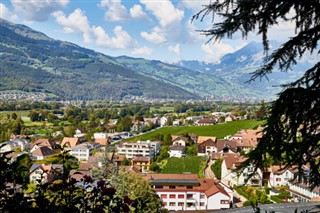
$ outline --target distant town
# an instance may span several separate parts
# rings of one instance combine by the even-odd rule
[[[320,201],[320,188],[309,188],[312,183],[308,182],[309,168],[307,164],[300,168],[294,166],[287,168],[272,162],[263,170],[244,164],[247,159],[246,155],[257,146],[263,134],[263,130],[268,111],[263,101],[257,105],[241,105],[230,103],[208,105],[185,103],[175,103],[170,106],[154,106],[147,104],[114,105],[104,108],[100,106],[77,106],[58,103],[36,103],[37,109],[30,103],[22,103],[19,107],[30,110],[12,111],[8,109],[18,104],[6,103],[1,105],[1,138],[0,149],[1,157],[9,157],[9,165],[19,162],[21,157],[29,159],[25,166],[29,170],[24,175],[23,180],[8,182],[6,187],[16,190],[22,190],[28,198],[39,192],[37,186],[45,184],[55,184],[68,169],[68,180],[76,181],[79,187],[83,187],[87,177],[92,178],[92,185],[102,180],[112,185],[113,178],[123,174],[138,175],[151,188],[161,202],[163,209],[170,211],[203,211],[234,208],[256,204],[303,202]],[[62,159],[63,155],[69,155],[69,168]]]

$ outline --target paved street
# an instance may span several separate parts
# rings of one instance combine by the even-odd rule
[[[308,210],[308,213],[319,213],[320,211],[320,203],[318,202],[314,203],[308,202],[301,202],[299,203],[295,203],[275,204],[271,204],[261,205],[259,206],[260,210],[261,213],[265,213],[265,212],[269,213],[273,212],[278,213],[294,213],[297,208],[298,211],[296,212],[300,213],[300,212]],[[225,210],[215,211],[215,213],[217,212],[222,213],[248,213],[252,212],[253,213],[255,212],[252,207],[244,207],[240,208],[230,209]]]

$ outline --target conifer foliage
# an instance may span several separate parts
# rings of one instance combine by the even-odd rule
[[[212,26],[206,30],[200,32],[209,37],[208,42],[213,41],[217,41],[226,37],[231,38],[237,32],[241,32],[243,38],[246,38],[250,32],[255,32],[261,36],[265,52],[265,64],[256,70],[249,81],[253,81],[259,78],[265,77],[275,69],[285,72],[290,70],[304,54],[311,54],[320,55],[319,45],[320,33],[320,0],[312,0],[306,1],[302,0],[288,1],[282,0],[278,1],[272,0],[213,0],[194,16],[192,20],[203,20],[208,16],[212,15]],[[277,100],[272,103],[271,108],[270,115],[267,121],[267,126],[264,131],[264,135],[257,148],[249,154],[249,162],[254,163],[258,167],[263,168],[266,161],[266,156],[271,156],[272,161],[287,167],[296,166],[301,170],[302,165],[310,165],[308,176],[310,183],[314,186],[320,186],[320,112],[320,60],[315,62],[314,66],[307,69],[302,77],[294,82],[282,86],[283,90],[279,95]],[[271,28],[282,22],[295,25],[295,34],[274,51],[269,53],[269,44],[268,33]],[[217,15],[223,18],[221,22],[214,22]]]

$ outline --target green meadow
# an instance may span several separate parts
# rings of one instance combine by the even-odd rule
[[[224,138],[226,136],[235,134],[238,131],[242,129],[253,129],[257,127],[261,124],[264,124],[264,121],[252,120],[238,120],[240,121],[236,121],[219,124],[207,126],[173,126],[160,128],[154,131],[149,132],[140,136],[138,136],[128,139],[130,141],[147,140],[158,134],[169,135],[167,134],[175,135],[179,135],[187,133],[199,135],[197,136],[214,136],[220,139]]]

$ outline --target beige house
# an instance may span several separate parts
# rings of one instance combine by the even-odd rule
[[[33,164],[30,169],[30,176],[29,174],[30,183],[34,183],[37,184],[41,183],[41,184],[53,182],[55,179],[57,177],[61,175],[63,171],[63,165],[61,164]]]

